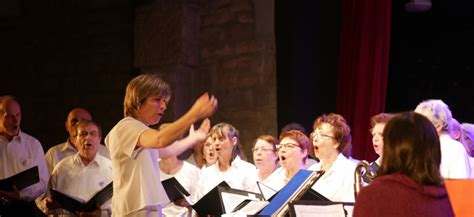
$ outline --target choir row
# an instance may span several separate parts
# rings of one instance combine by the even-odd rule
[[[212,127],[207,117],[211,116],[217,108],[217,99],[206,94],[202,95],[185,115],[173,123],[155,129],[148,127],[157,124],[165,112],[171,93],[168,84],[152,73],[135,77],[127,87],[124,103],[124,116],[104,139],[106,147],[100,144],[102,133],[99,125],[93,121],[90,113],[82,108],[73,109],[66,119],[66,129],[69,134],[68,141],[50,148],[45,155],[39,141],[20,130],[21,113],[19,103],[11,96],[0,96],[0,179],[4,179],[31,167],[38,166],[40,182],[29,187],[12,191],[0,191],[1,216],[30,212],[39,213],[37,206],[43,213],[74,215],[65,210],[51,197],[49,189],[54,189],[71,196],[87,201],[95,193],[113,181],[114,197],[110,201],[88,214],[121,216],[128,215],[150,216],[163,214],[167,216],[187,216],[193,214],[188,205],[197,201],[222,181],[226,181],[232,188],[258,192],[257,182],[277,192],[301,169],[324,170],[324,175],[311,187],[331,201],[356,202],[354,192],[354,176],[357,160],[351,158],[351,131],[343,116],[334,113],[321,115],[315,119],[312,131],[308,137],[303,130],[287,129],[276,138],[270,135],[262,135],[255,140],[252,149],[254,164],[247,162],[242,154],[238,130],[230,123],[219,123]],[[472,178],[474,149],[472,142],[474,134],[472,124],[461,125],[454,120],[447,105],[440,100],[428,100],[419,104],[413,112],[394,114],[383,113],[373,117],[371,130],[373,146],[379,158],[371,164],[372,172],[379,173],[375,180],[389,177],[398,181],[407,179],[404,177],[391,177],[390,174],[401,174],[408,177],[420,185],[442,186],[442,178]],[[187,201],[169,202],[160,181],[174,176],[191,194]],[[185,161],[179,159],[178,155],[188,149],[194,150]],[[361,201],[368,196],[370,187],[361,192]],[[205,119],[197,130],[192,124],[200,119]],[[411,159],[410,151],[414,152],[423,162]],[[365,185],[372,186],[370,177],[364,176]],[[367,214],[362,206],[356,206],[356,212]],[[430,181],[423,180],[423,173],[434,178]],[[432,153],[437,143],[440,157]],[[182,136],[190,126],[189,132],[186,137]],[[426,118],[430,126],[423,125]],[[415,168],[424,165],[423,170]],[[433,173],[433,166],[438,169]]]

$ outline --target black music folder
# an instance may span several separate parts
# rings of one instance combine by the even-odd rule
[[[234,212],[244,207],[248,204],[253,201],[263,201],[263,196],[259,193],[252,192],[238,189],[234,189],[229,186],[225,181],[223,181],[215,187],[191,207],[197,212],[199,216],[220,216],[223,214]]]
[[[113,192],[113,184],[111,181],[106,187],[99,191],[90,199],[86,202],[76,198],[70,196],[53,189],[51,189],[51,195],[53,200],[61,205],[61,208],[65,209],[73,213],[80,212],[89,212],[94,210],[101,206],[106,202],[112,198]]]
[[[225,209],[221,199],[221,193],[222,191],[230,189],[230,186],[224,181],[223,181],[215,187],[205,195],[198,201],[193,205],[191,207],[197,212],[199,216],[209,216],[207,215],[216,216],[220,216],[225,213]]]
[[[186,196],[190,196],[189,191],[188,193],[185,189],[174,176],[170,178],[162,181],[162,184],[165,190],[170,201],[172,202],[185,197]]]
[[[21,190],[27,187],[37,183],[39,182],[39,175],[38,166],[35,166],[31,168],[23,171],[5,179],[0,180],[0,190],[3,191],[14,191],[14,190],[13,186],[16,186],[18,190]]]

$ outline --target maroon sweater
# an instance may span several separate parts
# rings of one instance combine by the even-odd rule
[[[368,186],[362,189],[357,197],[353,215],[355,217],[402,217],[418,217],[422,216],[439,217],[450,217],[454,216],[445,186],[424,186],[417,183],[412,179],[405,175],[399,174],[393,174],[384,176],[378,177]]]

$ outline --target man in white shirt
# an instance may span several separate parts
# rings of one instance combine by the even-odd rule
[[[50,184],[51,188],[59,191],[67,195],[87,201],[96,193],[106,187],[112,180],[112,174],[111,161],[97,153],[100,145],[101,135],[100,127],[95,122],[88,120],[82,120],[77,123],[75,135],[76,142],[78,149],[78,153],[74,155],[66,157],[56,165],[51,175]],[[54,210],[54,208],[58,208],[58,204],[49,196],[44,199],[45,212],[67,215],[72,215],[74,214],[61,209]],[[100,210],[93,211],[94,214],[102,213],[102,216],[110,216],[110,201],[102,205]]]
[[[441,100],[430,99],[422,102],[416,107],[415,112],[419,113],[425,116],[433,123],[440,137],[441,151],[441,158],[440,173],[444,178],[459,179],[468,179],[470,176],[470,167],[466,151],[461,143],[451,138],[449,134],[450,132],[452,118],[452,114],[447,105]]]
[[[20,190],[16,189],[12,191],[0,191],[0,216],[32,216],[37,209],[34,203],[34,199],[44,193],[47,187],[48,173],[43,149],[39,141],[33,137],[25,133],[20,131],[21,115],[20,105],[14,97],[10,96],[0,96],[0,179],[4,179],[10,177],[33,167],[38,166],[39,178],[39,182]]]
[[[50,175],[53,169],[59,161],[69,156],[75,155],[77,152],[77,148],[75,144],[74,133],[75,132],[74,128],[77,123],[82,120],[92,120],[92,116],[89,111],[83,108],[78,107],[71,110],[68,115],[65,124],[66,131],[67,131],[69,136],[66,142],[56,145],[52,147],[48,150],[46,154],[46,159],[49,173]],[[107,158],[110,159],[109,152],[107,148],[103,145],[98,145],[98,153]]]

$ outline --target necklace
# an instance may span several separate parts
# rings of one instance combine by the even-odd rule
[[[175,175],[181,168],[183,164],[183,161],[178,161],[176,164],[172,165],[166,164],[161,161],[160,162],[160,170],[161,170],[165,173],[169,175]]]

